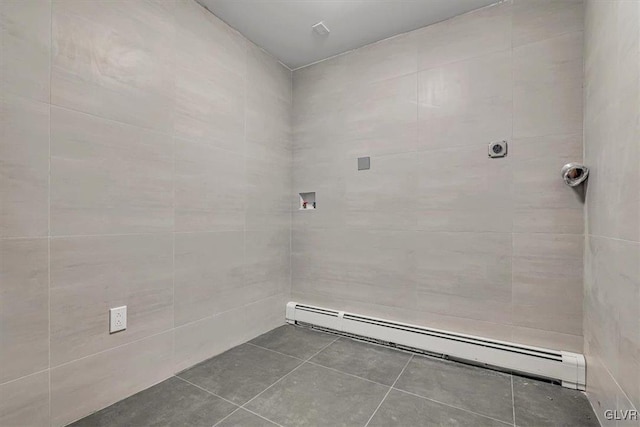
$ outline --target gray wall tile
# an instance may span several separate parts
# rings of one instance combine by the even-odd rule
[[[576,31],[581,31],[584,24],[584,13],[583,0],[538,0],[534,1],[522,0],[515,0],[513,10],[513,46],[518,46]]]
[[[4,384],[0,385],[0,425],[7,426],[25,426],[42,427],[49,426],[49,371],[44,371]]]
[[[173,225],[172,187],[173,169],[173,143],[170,137],[163,134],[65,109],[53,107],[51,133],[51,226],[53,235],[106,234],[170,231]]]
[[[56,105],[139,126],[168,131],[172,128],[173,100],[174,94],[175,30],[173,14],[175,2],[117,2],[105,0],[92,1],[76,0],[53,0],[52,35],[53,45],[51,79],[51,102]]]
[[[175,340],[174,372],[179,372],[211,357],[254,338],[279,326],[284,323],[283,310],[289,295],[280,294],[237,308],[229,310],[214,316],[178,327],[174,330]]]
[[[227,232],[197,233],[177,233],[175,239],[175,322],[177,326],[217,314],[239,305],[248,289],[245,288],[244,244],[244,231],[225,231]]]
[[[2,297],[0,301],[0,333],[2,345],[0,347],[0,384],[8,381],[46,369],[49,365],[49,317],[48,313],[49,297],[48,258],[48,242],[46,238],[40,239],[0,239],[0,290]]]
[[[430,312],[461,317],[467,317],[499,323],[511,323],[511,235],[507,233],[464,233],[422,232],[417,235],[418,283],[418,309]]]
[[[431,150],[457,146],[478,145],[486,146],[490,141],[510,139],[512,128],[512,54],[510,49],[484,55],[423,71],[418,74],[419,114],[419,146],[421,150]]]
[[[168,234],[55,238],[51,240],[51,366],[57,365],[149,336],[173,327],[172,235]],[[109,334],[108,323],[109,308],[127,305],[127,330],[114,334]]]
[[[350,227],[381,230],[400,229],[400,230],[415,229],[417,222],[417,208],[415,199],[418,192],[418,179],[419,173],[418,158],[414,152],[380,157],[373,157],[371,169],[363,171],[357,171],[357,158],[352,158],[344,162],[346,181],[346,225]]]
[[[581,133],[582,128],[582,108],[583,32],[577,31],[571,33],[518,47],[513,49],[513,76],[514,80],[513,97],[513,138],[561,134]]]
[[[245,161],[243,156],[234,152],[218,149],[208,144],[175,139],[175,231],[205,231],[242,230],[244,225],[245,189]]]
[[[583,263],[582,261],[584,236],[580,235],[558,235],[542,233],[528,234],[514,233],[513,239],[513,313],[515,325],[575,335],[581,335],[582,329]]]
[[[456,17],[424,28],[416,31],[416,37],[418,44],[418,65],[419,71],[478,56],[511,48],[511,0]]]
[[[582,134],[555,135],[516,139],[511,143],[513,195],[514,224],[513,229],[517,232],[530,232],[582,234],[584,229],[583,213],[584,207],[584,188],[569,188],[559,177],[562,166],[569,162],[582,162]]]
[[[172,366],[173,331],[154,336],[74,361],[51,370],[51,424],[56,425],[65,425],[82,417],[151,386],[169,377],[173,373]]]
[[[0,173],[2,177],[0,184],[0,236],[46,236],[48,232],[49,160],[49,131],[50,105],[22,98],[6,95],[0,102],[0,133],[3,137],[0,141]]]
[[[585,6],[585,87],[584,128],[585,162],[591,169],[586,195],[586,246],[584,256],[584,306],[585,352],[590,368],[587,372],[587,393],[603,426],[611,423],[602,417],[604,409],[640,409],[640,216],[640,149],[638,144],[640,133],[640,79],[640,3],[628,1],[604,1],[588,0]]]
[[[290,258],[292,133],[291,128],[292,72],[192,0],[109,1],[59,0],[1,0],[0,25],[4,36],[0,42],[1,156],[0,204],[2,259],[3,315],[14,319],[1,322],[9,344],[1,349],[0,385],[12,398],[2,400],[2,424],[65,424],[160,381],[173,372],[221,352],[282,324],[284,306],[290,291]],[[54,407],[49,421],[48,382],[37,391],[28,380],[36,378],[33,372],[44,370],[41,378],[49,378],[48,313],[52,313],[51,370]],[[128,304],[129,326],[125,332],[108,335],[108,308]],[[216,241],[206,240],[213,235],[229,237]],[[236,269],[241,275],[225,274],[225,269]],[[48,289],[48,269],[51,268],[52,286]]]
[[[443,231],[510,232],[512,228],[512,209],[511,204],[513,184],[511,178],[511,157],[491,159],[487,156],[487,144],[418,152],[419,170],[419,185],[416,204],[419,211],[418,228],[427,231]]]
[[[0,27],[3,35],[0,41],[0,87],[4,93],[11,93],[43,102],[49,102],[50,92],[51,22],[51,0],[3,0],[0,4]]]
[[[549,233],[572,240],[583,234],[583,197],[563,184],[558,173],[563,163],[582,159],[582,6],[580,2],[507,2],[491,6],[294,71],[293,96],[292,297],[306,302],[494,338],[578,351],[582,340],[580,296],[570,303],[571,311],[565,313],[559,303],[574,295],[581,278],[582,258],[571,258],[569,270],[542,255],[512,257],[513,233]],[[514,292],[518,291],[518,305],[540,297],[540,289],[530,285],[561,271],[566,277],[570,293],[556,283],[546,312],[568,319],[564,327],[552,326],[544,316],[515,316]],[[486,146],[494,140],[509,141],[508,157],[489,160]],[[316,191],[317,210],[297,211],[298,192]],[[371,156],[371,170],[357,172],[355,163],[358,156]]]

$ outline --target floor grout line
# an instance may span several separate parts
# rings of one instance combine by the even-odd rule
[[[499,422],[506,425],[509,425],[509,423],[505,421],[483,414],[467,409],[456,406],[440,401],[430,398],[405,390],[394,387],[391,389],[407,394],[436,403],[452,408],[483,417],[489,419]]]
[[[305,363],[313,365],[319,367],[331,370],[332,371],[352,377],[372,383],[386,387],[391,387],[387,384],[385,384],[347,372],[331,367],[327,366],[311,361],[306,361]]]
[[[239,408],[242,406],[236,403],[216,394],[207,389],[204,388],[175,374],[174,377],[178,378],[180,380],[208,393],[209,394],[221,399]]]
[[[276,381],[264,390],[242,405],[243,408],[271,388],[280,382],[285,378],[297,370],[302,366],[308,361],[329,346],[339,339],[337,338],[332,341],[323,347],[318,351],[305,360],[289,372]]]
[[[365,425],[365,427],[367,427],[386,399],[390,393],[394,388],[395,385],[406,369],[409,364],[413,359],[414,355],[410,355],[412,356],[407,361],[395,380],[391,386],[390,386],[385,395],[376,408],[368,420]]]
[[[513,416],[513,423],[514,427],[516,426],[515,406],[515,402],[514,385],[513,374],[510,375],[511,385],[512,402]]]
[[[271,349],[249,342],[247,342],[243,344],[245,344],[265,350],[267,350],[274,353],[292,358],[293,358],[300,361],[305,362],[305,359],[301,359],[301,358],[284,353]]]
[[[343,374],[363,380],[386,387],[390,387],[390,389],[387,393],[387,396],[391,390],[396,390],[423,399],[449,407],[503,423],[509,424],[503,420],[502,420],[467,409],[449,404],[395,387],[398,380],[410,362],[415,357],[431,357],[435,359],[439,359],[437,357],[427,355],[417,354],[402,350],[396,350],[411,356],[405,366],[392,385],[384,384],[353,374],[335,368],[329,367],[312,361],[310,360],[330,345],[339,339],[346,337],[338,336],[338,338],[313,355],[308,359],[305,360],[292,356],[248,342],[246,343],[256,347],[274,352],[281,355],[291,357],[295,359],[303,361],[304,362],[294,369],[295,370],[306,363],[321,367]],[[373,417],[386,398],[386,394],[385,396],[372,416]],[[515,407],[514,410],[514,424],[515,422]],[[366,343],[366,341],[355,340],[357,341]],[[379,347],[387,348],[387,347],[378,345]],[[513,399],[513,389],[512,391],[512,401]],[[375,343],[367,343],[370,344],[376,345]],[[371,418],[365,426],[370,422]]]
[[[231,404],[236,407],[232,412],[217,422],[213,427],[217,426],[219,424],[223,421],[228,418],[241,409],[245,410],[263,419],[281,427],[283,427],[279,424],[269,419],[246,408],[244,408],[240,405],[206,389],[183,378],[177,375],[173,376],[211,395]]]

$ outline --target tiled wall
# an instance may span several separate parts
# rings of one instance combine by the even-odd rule
[[[294,193],[316,191],[317,211],[293,211],[292,284],[294,300],[430,326],[552,348],[582,352],[583,261],[583,198],[561,181],[560,170],[564,163],[582,160],[583,2],[518,0],[505,2],[356,50],[294,72],[293,130],[294,134]],[[488,159],[488,142],[505,139],[510,143],[507,158]],[[371,156],[371,170],[357,171],[356,157]]]
[[[597,1],[589,0],[586,4],[585,39],[585,161],[591,168],[586,201],[585,298],[585,351],[587,358],[587,391],[602,425],[616,425],[616,421],[607,420],[603,411],[619,409],[617,417],[622,417],[625,409],[640,409],[640,1]],[[640,426],[640,420],[634,423],[618,421],[618,425]]]
[[[290,289],[291,72],[191,0],[0,0],[1,33],[0,156],[0,338],[0,425],[63,425],[164,379],[171,374],[279,325],[284,319],[284,304]],[[128,305],[128,330],[112,335],[108,334],[108,308]]]

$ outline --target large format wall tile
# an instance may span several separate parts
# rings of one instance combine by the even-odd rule
[[[51,370],[51,424],[56,425],[64,425],[105,407],[168,378],[172,373],[173,332],[170,331],[75,361]]]
[[[418,42],[418,68],[422,70],[494,52],[511,48],[511,0],[500,4],[491,6],[432,25],[416,31],[416,38]]]
[[[48,240],[44,239],[0,239],[0,337],[0,383],[15,379],[45,369],[49,366],[49,317],[48,308],[49,300],[48,257]]]
[[[576,31],[581,31],[583,27],[584,13],[583,0],[514,0],[513,15],[513,47],[518,46]]]
[[[246,42],[247,56],[247,91],[260,90],[268,92],[271,96],[289,103],[292,103],[292,78],[291,71],[280,63],[278,60],[251,42]],[[269,114],[268,110],[263,113]]]
[[[51,365],[54,366],[126,343],[169,329],[173,326],[172,236],[168,234],[156,235],[140,235],[55,238],[51,240]],[[109,334],[108,325],[109,308],[127,305],[128,319],[126,330],[115,334]]]
[[[513,134],[514,138],[551,135],[580,133],[582,129],[582,80],[583,58],[582,52],[583,36],[581,30],[513,49]]]
[[[198,72],[194,72],[185,67],[179,66],[177,70],[176,83],[176,105],[174,135],[179,138],[195,141],[232,151],[240,153],[244,152],[244,79],[235,73],[221,67]]]
[[[173,145],[171,138],[163,134],[65,109],[52,107],[51,140],[51,226],[53,235],[108,234],[165,231],[170,231],[173,225],[172,211]]]
[[[586,273],[587,286],[585,290],[586,305],[589,312],[585,323],[589,331],[588,341],[591,349],[603,358],[601,362],[613,376],[635,406],[640,404],[640,390],[637,379],[640,374],[640,243],[593,236],[589,236],[586,253]]]
[[[78,0],[53,0],[51,95],[52,104],[139,126],[168,131],[172,129],[172,119],[174,90],[174,64],[175,60],[173,2],[165,1],[137,1],[133,2],[101,0],[92,1]]]
[[[532,234],[523,234],[515,233],[513,238],[513,313],[515,325],[576,335],[582,335],[583,267],[582,259],[584,237],[580,235],[562,235],[538,233]]]
[[[291,148],[291,101],[283,99],[273,95],[274,88],[255,87],[246,89],[246,107],[245,128],[246,144],[245,149],[248,157],[273,157],[284,160],[290,160],[292,155]]]
[[[290,244],[291,234],[290,227],[259,230],[247,230],[245,234],[245,268],[247,289],[243,291],[252,295],[248,297],[250,302],[277,294],[284,294],[290,292]]]
[[[291,195],[291,184],[292,178],[291,174],[290,161],[275,157],[254,157],[246,156],[246,188],[245,213],[246,229],[278,228],[289,227],[291,218]]]
[[[549,136],[515,139],[511,145],[513,193],[514,231],[519,232],[569,233],[582,234],[584,227],[583,211],[584,207],[584,188],[569,188],[560,177],[560,170],[565,163],[582,162],[582,134]]]
[[[15,94],[44,102],[49,102],[50,92],[51,21],[51,0],[3,0],[0,4],[0,30],[2,34],[0,41],[0,88],[3,92]]]
[[[244,246],[244,232],[240,231],[232,231],[205,233],[178,233],[175,237],[175,322],[177,326],[219,313],[240,305],[246,291],[245,287]]]
[[[249,42],[236,31],[230,27],[194,0],[175,0],[175,14],[176,63],[193,71],[199,72],[206,76],[212,70],[223,68],[242,77],[246,74],[246,59],[245,46]],[[266,71],[257,67],[254,72],[259,75]]]
[[[416,235],[417,242],[418,276],[417,284],[418,294],[418,308],[430,312],[462,317],[467,317],[499,323],[511,323],[511,233],[432,233],[424,232]]]
[[[175,139],[175,231],[206,231],[241,230],[244,226],[245,191],[246,185],[244,157],[233,152],[215,148],[207,144]]]
[[[49,371],[44,371],[1,385],[0,386],[0,425],[5,426],[24,426],[41,427],[50,426],[49,417]]]
[[[280,326],[284,323],[284,308],[289,296],[281,293],[238,308],[232,309],[211,317],[179,327],[174,330],[175,340],[174,372],[179,372],[196,364]]]
[[[63,425],[152,385],[173,373],[281,325],[290,287],[290,250],[292,162],[292,72],[193,0],[0,0],[0,269],[1,276],[0,425]],[[115,334],[108,334],[109,307],[128,305],[128,329]],[[372,57],[362,64],[376,65]]]
[[[403,34],[371,44],[355,50],[349,54],[343,55],[340,59],[348,85],[344,89],[348,89],[354,85],[365,85],[414,73],[417,71],[417,46],[416,33]]]
[[[371,170],[358,170],[356,157],[345,162],[346,174],[346,223],[349,227],[387,230],[392,229],[415,229],[417,221],[416,195],[418,191],[419,161],[414,152],[371,158]],[[323,207],[318,203],[319,209]]]
[[[331,230],[295,231],[292,241],[293,248],[292,257],[292,280],[296,289],[302,292],[311,292],[337,299],[343,299],[396,307],[412,307],[416,301],[416,279],[415,233],[407,231]]]
[[[586,197],[586,245],[584,258],[585,320],[585,353],[589,368],[587,372],[587,393],[603,426],[614,424],[602,416],[605,409],[640,409],[640,166],[640,78],[640,3],[633,1],[602,1],[588,0],[585,6],[585,37],[584,142],[585,163],[591,167]]]
[[[343,146],[348,156],[352,157],[367,156],[376,156],[415,151],[417,147],[417,112],[416,73],[367,85],[359,86],[351,90],[343,92],[340,97],[341,115],[344,122],[344,130],[337,138],[337,142]]]
[[[49,105],[19,97],[3,96],[0,103],[0,236],[47,236],[48,230],[49,164],[49,130],[50,110]]]
[[[512,92],[511,49],[485,55],[420,72],[418,76],[419,148],[423,151],[457,146],[480,145],[486,146],[490,141],[510,139],[512,128]]]
[[[583,233],[583,195],[564,185],[558,172],[564,163],[582,160],[582,2],[509,0],[294,71],[292,124],[293,136],[292,296],[305,302],[488,337],[579,352],[582,338],[580,296],[575,294],[580,279],[581,257],[557,260],[539,255],[512,257],[513,233],[543,233],[573,240]],[[529,320],[513,306],[516,281],[519,306],[528,307],[523,295],[534,295],[548,306]],[[297,211],[298,192],[316,191],[317,210]],[[507,158],[488,159],[487,144],[506,139],[510,148]],[[371,156],[371,170],[357,171],[355,163],[358,156]],[[559,302],[570,299],[563,292],[575,296],[566,312]],[[623,200],[623,192],[614,191],[609,199]],[[629,217],[633,216],[633,206],[626,205]],[[543,289],[547,276],[552,289]],[[626,202],[635,200],[624,193]],[[553,280],[565,280],[564,287]]]
[[[492,159],[487,157],[485,143],[474,146],[449,148],[418,153],[419,181],[416,204],[418,212],[418,229],[429,231],[441,231],[510,232],[512,228],[511,190],[511,157]]]

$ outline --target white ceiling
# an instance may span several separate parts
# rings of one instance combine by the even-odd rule
[[[269,52],[290,68],[295,69],[362,46],[434,23],[493,3],[498,0],[197,0],[220,18],[239,31],[249,39]],[[322,37],[312,31],[311,26],[321,21],[332,31],[328,36]]]

